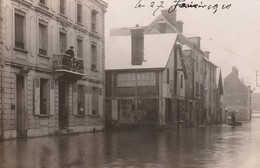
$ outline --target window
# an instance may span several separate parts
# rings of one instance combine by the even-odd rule
[[[94,9],[91,14],[91,24],[92,22],[91,27],[92,30],[96,30],[97,29],[96,22],[97,17],[97,13]]]
[[[47,43],[48,45],[47,41],[49,40],[47,40],[48,36],[47,31],[47,25],[40,23],[39,24],[39,54],[43,55],[47,55]]]
[[[78,115],[85,115],[85,89],[84,91],[85,86],[83,85],[78,85]]]
[[[203,76],[204,75],[203,72],[204,62],[202,58],[200,68],[200,72]]]
[[[91,64],[91,69],[92,69],[96,70],[97,68],[97,46],[93,44],[91,46],[91,59],[92,57]]]
[[[65,0],[60,0],[60,13],[64,15],[65,15]]]
[[[96,87],[92,87],[92,115],[98,115],[98,88]]]
[[[67,46],[66,42],[67,38],[66,37],[66,33],[62,32],[60,32],[59,35],[60,53],[65,53]]]
[[[25,32],[24,27],[24,23],[25,17],[16,13],[15,14],[15,46],[16,48],[25,49],[24,40],[25,42],[24,37],[25,37],[24,32]]]
[[[77,22],[82,23],[82,5],[78,4],[77,5]]]
[[[200,96],[199,95],[199,84],[200,83],[196,82],[196,97]]]
[[[167,69],[167,84],[169,84],[170,78],[169,80],[170,76],[169,73],[169,69]]]
[[[46,0],[40,0],[39,2],[42,4],[46,5]]]
[[[77,57],[79,58],[83,58],[83,51],[82,40],[81,39],[77,39]]]
[[[48,90],[49,92],[48,84],[48,80],[46,79],[40,79],[40,113],[41,115],[45,115],[48,114],[48,99],[49,95],[48,92],[49,94]]]

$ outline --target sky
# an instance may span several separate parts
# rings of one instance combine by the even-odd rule
[[[185,3],[191,4],[191,2],[194,4],[213,5],[219,5],[214,15],[214,9],[198,8],[177,8],[177,20],[181,20],[184,22],[183,29],[184,36],[201,36],[201,48],[205,51],[210,51],[210,61],[211,61],[218,66],[218,73],[221,68],[223,78],[227,76],[231,71],[232,66],[236,66],[239,70],[239,78],[247,85],[251,85],[253,92],[260,92],[260,87],[256,87],[256,72],[258,69],[259,79],[259,85],[260,83],[260,0],[186,0]],[[160,13],[160,9],[167,9],[171,6],[177,4],[172,0],[105,0],[108,4],[106,15],[105,27],[106,37],[108,37],[111,28],[132,27],[138,24],[144,26],[152,22]],[[163,8],[158,9],[154,14],[156,7],[160,5],[163,1]],[[135,8],[139,1],[145,7]],[[228,6],[227,5],[231,4],[230,9],[222,9],[222,5]],[[153,7],[149,6],[154,3]]]

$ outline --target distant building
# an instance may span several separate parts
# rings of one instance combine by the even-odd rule
[[[239,79],[238,74],[238,69],[234,66],[233,65],[232,70],[232,71],[228,76],[224,78],[224,101],[226,112],[230,112],[230,113],[234,112],[237,120],[245,121],[247,120],[251,120],[252,111],[251,110],[251,91],[250,86],[247,86]]]
[[[78,1],[70,0],[5,0],[0,3],[1,28],[0,26],[1,41],[0,45],[1,75],[0,81],[1,85],[1,104],[0,113],[1,137],[4,139],[20,137],[28,137],[48,135],[57,133],[86,132],[96,130],[103,130],[104,126],[104,58],[104,16],[107,5],[103,0],[82,0]],[[73,45],[75,54],[73,58],[64,52]]]

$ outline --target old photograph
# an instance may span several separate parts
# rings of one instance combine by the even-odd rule
[[[260,168],[260,162],[260,0],[0,0],[0,159],[0,168],[137,168]]]

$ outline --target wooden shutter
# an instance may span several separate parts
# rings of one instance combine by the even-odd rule
[[[49,107],[50,110],[49,113],[50,115],[54,115],[55,113],[55,81],[52,79],[49,80],[50,86],[50,100],[49,98],[50,102],[49,101],[50,105],[50,109]]]
[[[92,86],[88,87],[88,92],[89,104],[89,108],[88,106],[89,111],[89,115],[92,115],[92,87],[90,87]]]
[[[98,91],[98,115],[102,116],[103,114],[103,97],[102,88],[99,88]]]
[[[34,114],[36,115],[40,115],[40,78],[35,78],[34,81]]]
[[[78,115],[78,84],[74,83],[72,86],[72,114],[74,115]]]
[[[85,115],[89,115],[89,97],[88,90],[88,86],[85,86]]]

